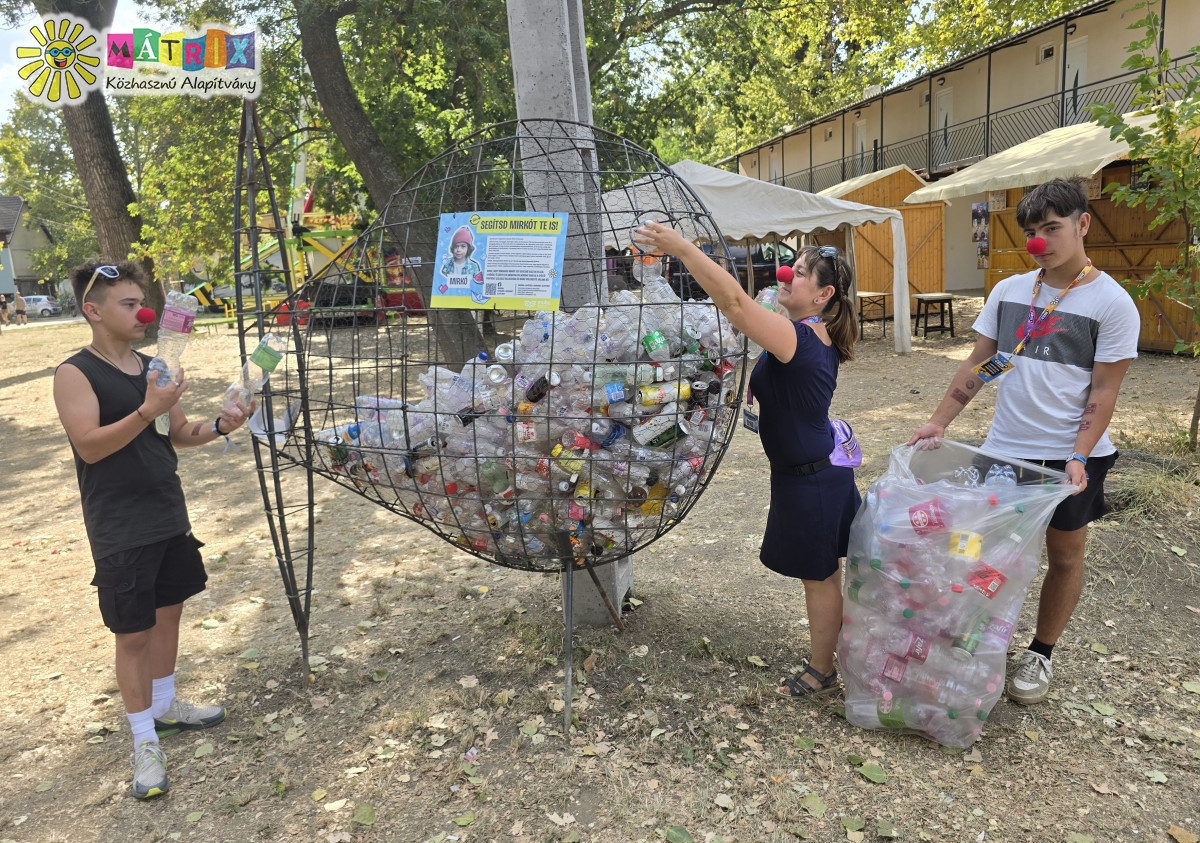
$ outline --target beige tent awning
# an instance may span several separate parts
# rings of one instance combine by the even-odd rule
[[[1110,130],[1092,122],[1055,129],[993,155],[911,194],[905,200],[906,205],[1038,184],[1057,178],[1094,175],[1111,162],[1128,156],[1129,148],[1123,141],[1110,139]],[[1148,128],[1155,121],[1155,115],[1136,116],[1126,115],[1125,120],[1132,125]]]
[[[901,171],[906,171],[912,174],[916,179],[924,184],[925,180],[908,166],[903,164],[889,168],[855,177],[841,182],[823,190],[816,195],[827,196],[833,198],[840,198],[862,187]]]
[[[808,193],[685,160],[671,167],[705,206],[722,235],[729,241],[767,241],[787,238],[820,230],[835,231],[844,225],[855,227],[868,223],[891,223],[894,253],[900,256],[908,256],[903,221],[899,211]],[[602,195],[602,210],[609,233],[605,245],[620,249],[627,245],[641,209],[653,209],[663,200],[662,192],[673,188],[663,184],[661,179],[644,179],[624,187],[608,191]],[[907,325],[909,318],[909,289],[906,259],[893,260],[894,319],[897,325]],[[895,350],[900,353],[911,351],[910,331],[897,329],[895,333]]]

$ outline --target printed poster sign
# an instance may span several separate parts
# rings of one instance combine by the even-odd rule
[[[989,265],[989,251],[990,239],[989,235],[990,217],[990,202],[972,203],[972,240],[976,246],[977,260],[977,269],[987,269]]]
[[[431,307],[442,308],[558,311],[568,220],[568,213],[514,212],[469,212],[441,215]]]

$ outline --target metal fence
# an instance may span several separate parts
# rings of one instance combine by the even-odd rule
[[[818,192],[864,172],[875,172],[904,164],[925,176],[957,170],[1056,128],[1090,121],[1088,107],[1100,103],[1113,103],[1120,112],[1128,111],[1137,92],[1136,72],[1131,72],[1066,91],[1057,92],[881,146],[866,154],[856,153],[837,160],[795,170],[774,180],[786,186],[811,192]],[[1176,86],[1175,96],[1196,72],[1193,54],[1174,59],[1166,80]]]

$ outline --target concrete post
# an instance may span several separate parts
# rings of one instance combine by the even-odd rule
[[[601,207],[598,165],[592,133],[581,126],[562,125],[553,138],[521,141],[522,180],[531,210],[570,212],[561,299],[564,310],[572,311],[586,304],[607,303],[607,285],[600,213]],[[582,0],[508,0],[507,7],[518,119],[553,119],[591,126],[592,114]],[[572,602],[574,622],[586,625],[605,625],[613,622],[588,573],[572,568]],[[633,581],[633,558],[629,557],[595,571],[618,614]],[[564,576],[564,600],[567,592]]]

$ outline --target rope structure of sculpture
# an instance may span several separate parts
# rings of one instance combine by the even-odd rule
[[[711,304],[685,298],[692,285],[680,267],[635,249],[631,233],[646,219],[668,221],[687,237],[713,244],[718,259],[730,265],[715,223],[687,185],[651,154],[621,138],[581,124],[534,120],[500,124],[477,133],[424,165],[395,196],[374,224],[318,276],[299,287],[282,307],[293,341],[294,364],[271,376],[272,403],[289,408],[275,457],[341,484],[436,533],[467,552],[521,570],[554,571],[605,564],[631,554],[665,534],[697,501],[729,444],[744,377],[745,342]],[[561,258],[561,309],[537,308],[545,299],[500,302],[494,278],[500,274],[500,237],[485,241],[490,219],[539,215],[566,219]],[[506,267],[520,266],[523,240],[508,238]],[[470,307],[431,307],[459,290]]]

